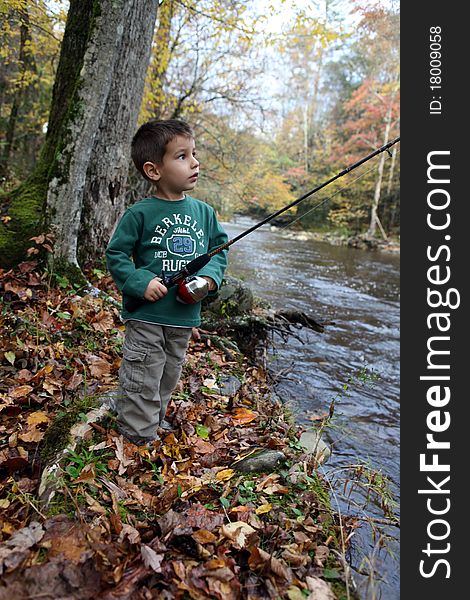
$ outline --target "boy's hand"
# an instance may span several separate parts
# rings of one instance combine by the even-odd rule
[[[213,291],[217,289],[217,286],[215,282],[212,278],[204,276],[203,275],[203,279],[205,279],[208,283],[209,287],[209,291]]]
[[[162,298],[167,294],[168,290],[160,278],[156,277],[150,281],[148,285],[144,294],[144,298],[148,301],[153,302],[157,301]]]

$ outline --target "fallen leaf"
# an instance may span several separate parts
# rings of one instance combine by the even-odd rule
[[[21,529],[14,533],[10,539],[5,542],[6,545],[11,547],[27,549],[39,542],[43,537],[45,532],[41,524],[33,520],[30,525]]]
[[[318,566],[323,568],[324,564],[330,553],[330,551],[328,547],[323,545],[319,545],[315,550],[314,559],[314,563]]]
[[[215,452],[215,448],[210,442],[206,442],[202,439],[198,438],[195,443],[194,446],[198,454],[207,454]]]
[[[278,484],[271,484],[273,485],[269,485],[264,488],[263,492],[268,495],[272,495],[277,493],[284,494],[288,494],[290,490],[287,486],[285,486]]]
[[[7,360],[11,365],[14,364],[14,363],[16,359],[16,354],[13,352],[5,352],[5,355],[4,355]]]
[[[122,529],[119,535],[118,542],[121,543],[126,537],[131,544],[135,544],[139,543],[141,539],[140,534],[135,528],[128,524],[123,524]]]
[[[41,411],[36,411],[28,415],[27,419],[26,419],[28,426],[33,425],[35,425],[43,423],[49,423],[50,419],[48,415],[45,412]],[[23,386],[26,387],[30,387],[28,386]]]
[[[104,359],[98,356],[91,354],[86,354],[86,360],[90,368],[90,372],[93,377],[99,378],[110,373],[112,365]]]
[[[45,524],[46,533],[41,541],[40,546],[49,548],[48,555],[49,558],[60,556],[75,563],[80,563],[85,556],[92,553],[86,539],[84,530],[81,525],[72,523],[65,515],[58,515],[46,521]]]
[[[271,569],[274,574],[288,581],[292,581],[292,573],[290,568],[286,565],[284,561],[274,557],[270,554],[258,547],[252,547],[248,563],[251,569],[256,570],[263,570],[268,567]]]
[[[107,514],[107,510],[95,499],[89,494],[85,491],[84,494],[86,501],[88,505],[92,511],[98,514],[105,515]]]
[[[256,508],[255,513],[259,515],[260,514],[264,514],[270,512],[272,509],[272,504],[268,503],[266,503]]]
[[[14,399],[16,399],[24,397],[28,395],[32,392],[34,388],[32,386],[28,385],[23,385],[15,387],[10,393],[9,391],[9,396]]]
[[[251,422],[257,418],[258,414],[248,409],[240,407],[234,409],[232,416],[231,414],[231,418],[235,423],[242,424],[247,424]]]
[[[92,327],[96,330],[105,333],[114,327],[114,320],[112,316],[109,312],[101,310],[91,323]]]
[[[146,545],[141,545],[141,555],[144,563],[146,567],[152,568],[154,572],[158,573],[162,572],[161,564],[164,558],[164,554],[158,554],[150,547]]]
[[[39,411],[31,413],[26,419],[27,425],[27,429],[25,432],[18,435],[19,439],[27,443],[38,442],[42,440],[45,434],[45,430],[38,429],[38,426],[49,423],[50,419],[46,413]]]
[[[125,473],[129,465],[132,464],[133,460],[134,459],[126,457],[124,450],[124,440],[122,435],[115,439],[115,447],[116,445],[115,451],[116,457],[119,462],[119,468],[118,472],[120,476]]]
[[[235,548],[240,549],[245,547],[247,543],[247,539],[251,534],[256,533],[255,529],[246,523],[242,521],[238,521],[223,525],[221,528],[221,532],[224,536],[232,541]]]
[[[215,478],[219,481],[225,481],[231,478],[235,473],[236,472],[232,469],[224,469],[217,472]]]
[[[217,537],[212,533],[206,529],[200,529],[192,534],[192,536],[197,542],[201,544],[212,543],[216,541]]]
[[[201,529],[205,529],[209,531],[213,531],[222,525],[225,519],[224,515],[218,513],[210,510],[199,504],[193,504],[188,510],[184,519],[183,518],[183,523],[188,526]]]

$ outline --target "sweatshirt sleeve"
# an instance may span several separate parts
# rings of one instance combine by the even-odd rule
[[[227,260],[228,248],[215,255],[211,259],[197,274],[198,275],[212,278],[216,284],[218,289],[222,281],[227,264]],[[212,209],[210,224],[210,232],[208,249],[208,253],[228,241],[228,237],[226,233],[218,222],[214,211]]]
[[[140,238],[141,232],[141,227],[137,219],[131,211],[127,210],[118,225],[106,250],[107,266],[118,288],[122,294],[135,297],[142,298],[149,283],[156,275],[151,271],[141,268],[136,268],[132,258],[136,244]]]

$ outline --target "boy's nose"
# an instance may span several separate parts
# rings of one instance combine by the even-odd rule
[[[199,166],[199,162],[196,157],[193,156],[192,158],[191,167],[195,167]]]

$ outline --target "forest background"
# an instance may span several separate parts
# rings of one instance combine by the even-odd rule
[[[394,2],[325,0],[314,2],[287,0],[278,3],[231,0],[163,0],[158,7],[138,124],[153,117],[187,119],[194,128],[202,169],[196,195],[214,206],[224,221],[236,213],[249,214],[257,218],[273,212],[399,134],[399,14]],[[11,229],[11,197],[37,168],[48,130],[51,105],[69,2],[3,0],[0,4],[1,32],[0,99],[0,170],[2,198],[1,226]],[[297,225],[305,229],[399,238],[399,163],[394,145],[391,157],[384,154],[362,168],[361,177],[351,176],[336,183],[322,196],[315,196],[293,210],[290,220],[305,214]],[[100,256],[122,209],[150,191],[127,158],[123,201],[112,210],[100,236],[86,234],[99,227],[81,217],[78,254],[81,263]],[[332,197],[318,209],[309,212],[325,195]],[[84,196],[93,197],[93,186],[84,189]],[[125,98],[125,81],[121,81],[121,104]],[[114,167],[112,156],[105,165],[111,172]],[[29,226],[29,237],[40,232]]]

